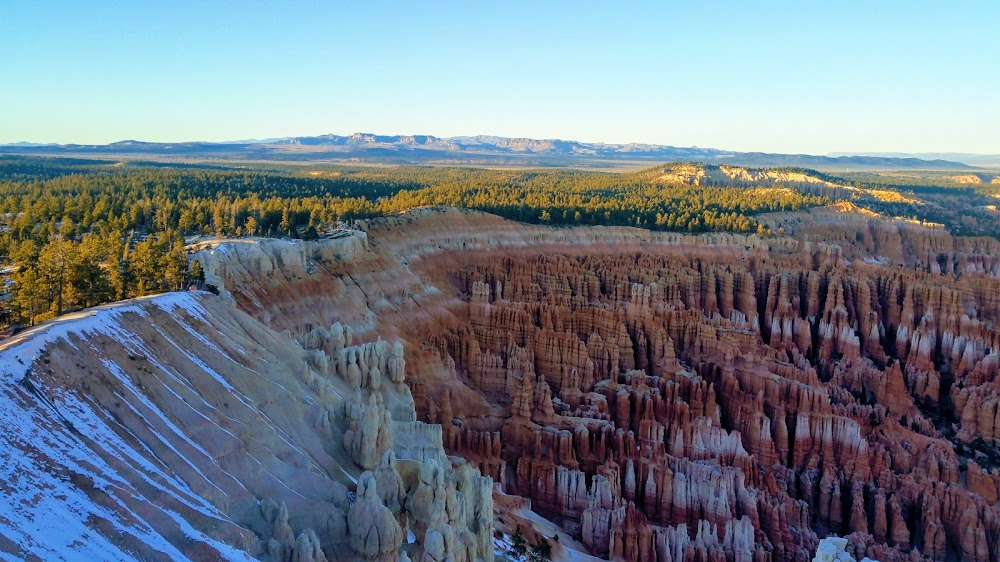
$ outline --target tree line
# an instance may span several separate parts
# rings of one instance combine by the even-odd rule
[[[39,231],[38,236],[25,239],[12,245],[13,252],[7,257],[7,289],[0,310],[0,321],[6,325],[13,323],[33,324],[69,312],[113,301],[163,292],[181,290],[190,284],[200,285],[205,279],[198,262],[189,262],[183,240],[174,231],[141,236],[114,230],[88,232],[77,237],[69,235],[74,229],[68,218],[58,228],[54,225]]]
[[[763,228],[753,217],[756,213],[798,210],[830,201],[825,196],[786,190],[748,190],[722,186],[694,186],[651,181],[649,172],[605,173],[565,170],[497,170],[421,167],[249,168],[219,165],[172,165],[51,158],[0,157],[0,256],[7,267],[7,288],[0,303],[0,322],[30,324],[73,310],[121,299],[181,288],[200,281],[200,273],[189,268],[183,238],[190,236],[270,236],[312,238],[338,225],[427,205],[448,205],[481,210],[519,221],[560,225],[620,225],[689,232],[722,231],[753,232]]]

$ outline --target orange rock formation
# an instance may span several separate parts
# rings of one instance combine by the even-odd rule
[[[454,210],[424,209],[369,223],[364,243],[282,260],[259,258],[268,275],[205,255],[206,267],[244,310],[304,341],[317,326],[350,325],[355,340],[402,339],[407,343],[406,381],[419,419],[441,425],[445,449],[495,479],[503,492],[529,499],[533,510],[556,523],[595,555],[633,561],[810,560],[822,536],[846,535],[852,555],[886,561],[931,559],[1000,560],[1000,286],[1000,246],[993,240],[953,238],[941,229],[869,218],[803,225],[793,236],[768,239],[731,235],[682,236],[623,228],[553,229],[514,224],[484,214]],[[374,470],[383,456],[379,404],[369,402],[350,414],[352,432],[343,442],[360,466]],[[417,527],[433,543],[450,540],[442,521],[424,520],[416,510]],[[437,497],[433,475],[421,473],[420,494]],[[381,385],[402,383],[388,362],[381,372]],[[368,374],[345,374],[353,385],[378,387]]]

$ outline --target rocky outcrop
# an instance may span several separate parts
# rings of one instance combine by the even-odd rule
[[[367,470],[373,470],[392,445],[392,421],[388,411],[382,403],[382,394],[374,391],[369,397],[367,403],[361,402],[352,402],[348,404],[346,412],[348,427],[343,437],[344,446],[348,451],[353,461],[358,465]]]
[[[300,534],[296,541],[292,558],[292,562],[326,562],[326,558],[319,539],[314,531],[307,529]]]
[[[378,494],[375,476],[370,472],[364,472],[358,480],[357,487],[357,497],[347,516],[348,533],[351,548],[357,557],[367,560],[391,561],[396,559],[398,549],[405,539],[405,535],[390,509],[383,505]]]
[[[399,513],[405,503],[407,492],[397,467],[396,454],[391,449],[386,451],[374,474],[376,481],[379,498],[382,504],[395,514]]]
[[[857,562],[855,558],[848,552],[848,539],[837,537],[828,537],[820,540],[813,562]],[[860,562],[874,562],[867,558],[863,558]]]

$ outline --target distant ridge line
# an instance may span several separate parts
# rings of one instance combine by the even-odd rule
[[[300,161],[353,160],[405,164],[507,164],[546,166],[609,165],[619,162],[666,162],[693,161],[716,164],[767,167],[856,168],[861,169],[884,168],[975,170],[975,166],[947,159],[922,159],[911,156],[863,155],[820,155],[730,151],[712,148],[684,147],[638,143],[590,143],[568,140],[485,135],[444,137],[429,135],[383,135],[371,133],[355,133],[350,135],[297,136],[256,140],[215,142],[195,141],[171,143],[124,140],[107,144],[51,144],[19,143],[0,145],[0,153],[34,155],[100,155],[162,157],[251,159],[277,161]]]

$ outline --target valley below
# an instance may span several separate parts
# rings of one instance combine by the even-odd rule
[[[869,214],[841,205],[765,217],[781,235],[718,233],[694,235],[612,226],[552,227],[519,223],[477,211],[431,206],[358,222],[355,230],[313,241],[254,238],[199,242],[188,249],[217,293],[196,290],[124,301],[54,320],[7,340],[0,349],[1,489],[13,510],[0,517],[0,550],[24,559],[352,560],[466,562],[510,559],[514,536],[554,560],[614,560],[675,562],[811,560],[825,536],[842,536],[855,559],[1000,561],[1000,243],[990,237],[955,237],[939,226]]]

